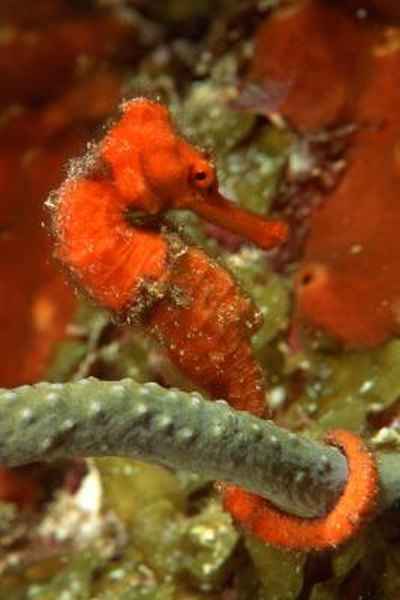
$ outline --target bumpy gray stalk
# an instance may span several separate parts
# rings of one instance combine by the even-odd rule
[[[232,410],[224,401],[208,402],[198,394],[163,388],[154,383],[140,384],[128,379],[117,382],[107,382],[89,378],[74,383],[60,384],[39,383],[33,386],[24,386],[10,390],[0,390],[0,463],[9,466],[76,456],[124,456],[157,463],[168,467],[190,469],[211,478],[236,483],[269,499],[285,510],[303,516],[315,516],[323,514],[336,500],[346,480],[347,474],[346,460],[338,450],[326,445],[280,429],[271,422]],[[400,474],[400,457],[391,455],[387,461],[383,456],[381,463],[383,502],[386,507],[395,500],[400,492],[399,476],[393,475],[393,468]]]

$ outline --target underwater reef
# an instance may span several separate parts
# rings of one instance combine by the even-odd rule
[[[2,332],[0,381],[0,599],[34,600],[266,600],[393,599],[400,594],[399,462],[400,458],[400,351],[399,144],[400,10],[389,0],[198,0],[31,0],[21,3],[3,0],[0,4],[0,211],[0,316]]]

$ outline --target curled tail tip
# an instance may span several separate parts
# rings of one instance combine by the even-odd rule
[[[346,457],[348,465],[348,476],[342,492],[333,508],[324,517],[310,518],[303,518],[286,513],[261,496],[231,485],[225,486],[223,490],[223,504],[239,525],[266,544],[294,551],[332,550],[345,543],[357,534],[373,512],[375,506],[379,488],[379,474],[375,458],[359,436],[349,431],[335,430],[328,433],[324,438],[326,443],[338,447]]]

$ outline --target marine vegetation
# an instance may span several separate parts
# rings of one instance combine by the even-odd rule
[[[0,49],[0,188],[2,193],[0,273],[3,341],[0,383],[0,599],[195,600],[204,598],[228,600],[396,598],[400,592],[399,545],[399,336],[398,167],[400,15],[393,3],[381,0],[180,1],[37,0],[20,4],[5,0],[0,7],[3,28]]]

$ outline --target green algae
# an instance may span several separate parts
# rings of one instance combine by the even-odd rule
[[[292,139],[289,134],[276,130],[267,124],[257,128],[252,136],[251,143],[243,144],[231,151],[221,166],[220,178],[222,186],[245,208],[260,214],[267,214],[279,184]]]
[[[284,418],[287,423],[292,423],[297,417],[300,409],[308,420],[308,429],[318,435],[333,427],[342,427],[361,432],[365,431],[368,425],[368,419],[371,414],[378,414],[395,402],[400,395],[400,385],[398,375],[398,366],[400,359],[400,341],[393,340],[375,350],[362,350],[331,353],[310,351],[290,358],[286,365],[287,371],[292,372],[299,368],[303,368],[307,378],[305,390],[297,400],[295,405],[285,412]]]
[[[363,559],[365,552],[365,546],[366,538],[362,536],[352,541],[343,548],[342,547],[332,559],[332,570],[336,578],[340,578],[346,575]]]
[[[383,575],[381,579],[382,591],[385,598],[397,598],[400,594],[400,550],[398,544],[392,543],[387,543],[384,549],[385,562],[382,569]]]
[[[201,589],[211,589],[222,584],[231,570],[230,560],[238,540],[238,534],[233,526],[229,515],[224,512],[219,502],[215,500],[206,503],[201,512],[187,520],[181,544],[184,552],[184,569],[190,581]]]
[[[184,511],[186,499],[178,484],[175,474],[168,470],[158,466],[121,458],[98,458],[95,462],[99,471],[106,500],[106,505],[113,509],[120,519],[130,525],[140,520],[140,514],[142,510],[160,499],[170,503],[172,509],[178,513]]]
[[[105,310],[96,308],[83,301],[79,301],[73,321],[70,325],[68,331],[68,336],[62,343],[58,344],[46,373],[45,379],[52,382],[64,381],[75,378],[84,377],[90,370],[97,357],[96,350],[100,344],[100,340],[102,333],[107,326],[110,320],[108,313]]]
[[[197,515],[190,517],[178,513],[168,500],[160,499],[141,509],[140,516],[130,529],[132,540],[136,548],[140,548],[143,561],[161,578],[171,577],[190,582],[191,587],[199,590],[210,591],[224,582],[230,570],[229,561],[238,539],[237,534],[232,525],[229,516],[224,513],[218,502],[211,502]]]
[[[339,549],[332,557],[332,576],[326,580],[314,585],[309,600],[330,600],[349,597],[356,592],[359,598],[393,598],[397,595],[385,595],[384,590],[385,582],[388,570],[385,564],[387,553],[386,544],[379,534],[365,531],[361,535],[343,548]]]
[[[229,103],[237,94],[234,81],[226,82],[223,75],[219,77],[223,81],[218,81],[218,73],[214,78],[192,84],[181,107],[183,133],[199,145],[215,153],[218,166],[223,158],[240,142],[249,135],[254,124],[255,119],[253,115],[246,113],[240,113],[229,108]],[[223,72],[228,67],[230,56],[220,67],[219,72]]]
[[[199,512],[192,516],[188,516],[188,498],[183,489],[193,491],[193,487],[181,486],[175,474],[163,468],[124,459],[109,458],[96,460],[104,488],[106,506],[112,509],[118,517],[123,522],[130,540],[129,547],[133,549],[141,564],[150,569],[157,581],[165,583],[167,578],[189,581],[191,586],[206,591],[211,590],[225,579],[228,572],[229,559],[236,546],[238,535],[232,525],[229,516],[223,512],[219,502],[212,500],[204,504]]]
[[[86,550],[72,557],[68,565],[57,574],[49,583],[42,585],[31,585],[28,589],[27,596],[27,600],[87,600],[91,595],[91,587],[95,570],[101,565],[102,561],[94,551]]]
[[[204,498],[200,505],[192,504],[190,511],[183,488],[178,483],[174,474],[162,468],[123,459],[96,459],[96,466],[100,473],[104,496],[104,511],[118,519],[121,540],[116,554],[111,555],[109,550],[105,552],[99,537],[99,550],[89,545],[86,549],[60,556],[51,566],[46,558],[37,560],[34,567],[15,564],[18,574],[0,577],[0,598],[10,598],[10,589],[16,599],[33,600],[80,600],[95,598],[104,600],[131,599],[146,600],[218,598],[218,591],[231,574],[231,558],[237,546],[238,534],[217,500]]]
[[[200,514],[193,517],[187,517],[181,513],[177,513],[174,506],[167,500],[161,498],[149,505],[143,507],[139,514],[136,522],[132,524],[131,532],[133,543],[140,549],[146,564],[150,565],[159,575],[164,577],[168,575],[183,576],[191,581],[192,585],[207,589],[221,582],[226,574],[226,565],[237,541],[237,534],[232,526],[229,516],[225,514],[218,503],[211,503]]]
[[[288,133],[278,131],[265,123],[262,127],[256,124],[255,116],[247,112],[240,112],[230,108],[230,103],[237,95],[236,84],[229,70],[230,62],[226,60],[213,69],[213,78],[204,82],[192,84],[181,107],[184,118],[182,125],[183,131],[190,139],[214,154],[220,185],[226,194],[245,208],[263,214],[267,212],[280,179],[292,138]],[[230,76],[225,75],[227,69]]]
[[[289,290],[283,278],[269,270],[262,252],[255,249],[245,248],[240,253],[228,255],[225,260],[226,265],[236,277],[244,290],[249,294],[262,317],[263,322],[261,327],[252,338],[253,347],[260,357],[268,344],[281,333],[287,330],[289,317],[290,303]]]
[[[280,549],[269,547],[255,539],[246,537],[245,543],[258,576],[261,584],[260,600],[295,600],[302,589],[303,581],[303,568],[305,561],[305,554],[291,553]]]

